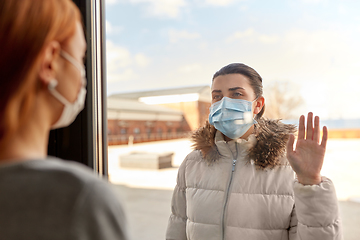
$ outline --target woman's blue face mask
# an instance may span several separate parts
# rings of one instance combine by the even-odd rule
[[[210,108],[209,123],[226,136],[232,139],[237,139],[244,135],[250,128],[253,124],[258,123],[253,119],[252,106],[252,102],[246,100],[238,99],[234,99],[226,97],[223,97],[220,101],[213,103]]]

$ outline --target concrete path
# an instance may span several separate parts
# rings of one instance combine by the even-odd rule
[[[120,198],[124,204],[126,210],[130,233],[131,240],[165,240],[165,235],[168,219],[170,215],[170,203],[172,195],[172,191],[168,190],[150,189],[129,188],[121,185],[116,185],[115,188],[118,192]]]

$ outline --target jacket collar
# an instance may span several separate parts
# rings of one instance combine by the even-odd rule
[[[271,168],[281,164],[280,157],[284,156],[286,144],[290,133],[294,133],[297,128],[293,125],[283,123],[278,120],[271,120],[260,118],[255,126],[255,131],[247,140],[239,139],[226,143],[221,132],[216,130],[215,127],[206,122],[204,126],[195,131],[192,136],[193,145],[192,147],[196,150],[200,150],[205,161],[209,164],[215,163],[222,157],[229,158],[233,158],[232,153],[229,149],[229,144],[234,144],[230,142],[239,143],[239,151],[246,151],[249,160],[253,160],[256,166],[258,166],[260,169]]]
[[[254,134],[250,135],[248,139],[235,139],[227,142],[224,140],[224,136],[220,131],[216,131],[215,136],[215,145],[218,151],[220,156],[225,158],[229,158],[233,159],[237,155],[236,152],[237,152],[239,156],[244,154],[244,152],[248,152],[249,149],[255,145],[257,140],[256,139]]]

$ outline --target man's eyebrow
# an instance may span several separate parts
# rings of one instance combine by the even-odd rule
[[[229,88],[229,91],[234,91],[239,89],[246,90],[244,88],[240,87],[236,87],[232,88]]]
[[[220,93],[222,91],[220,90],[213,90],[212,93],[217,92],[215,93]]]

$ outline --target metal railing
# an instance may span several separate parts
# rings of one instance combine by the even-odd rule
[[[191,132],[182,132],[176,133],[170,132],[172,133],[152,133],[146,134],[148,133],[138,134],[123,134],[113,135],[109,134],[108,137],[108,144],[111,145],[119,145],[135,143],[149,142],[156,141],[167,140],[176,139],[187,138],[189,137]]]

